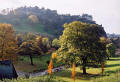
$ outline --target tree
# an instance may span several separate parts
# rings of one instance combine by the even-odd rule
[[[17,60],[17,51],[18,49],[16,37],[15,38],[14,31],[12,25],[8,24],[0,24],[0,57],[2,60],[9,59],[14,61]]]
[[[38,23],[39,21],[38,17],[35,15],[30,15],[29,18],[32,22],[33,23]]]
[[[42,38],[41,34],[38,38],[35,39],[37,39],[37,43],[39,47],[40,49],[41,47],[41,51],[43,49]]]
[[[114,57],[115,55],[115,46],[111,43],[110,43],[106,45],[106,50],[108,58],[109,61],[109,57]]]
[[[42,43],[43,47],[42,51],[45,52],[47,52],[50,47],[50,42],[48,38],[49,37],[45,37],[43,38],[42,39]]]
[[[1,11],[4,16],[7,12],[6,9],[4,9]]]
[[[92,16],[87,14],[83,14],[82,17],[83,18],[88,19],[86,20],[91,20],[92,22],[93,18]]]
[[[26,33],[22,35],[21,36],[23,42],[26,41],[32,40],[36,40],[37,35],[33,34],[35,33],[29,32],[27,33]],[[19,36],[20,36],[20,35],[19,34]]]
[[[60,44],[58,39],[56,37],[52,42],[52,46],[56,48],[57,50],[60,46]]]
[[[39,47],[44,53],[47,52],[50,47],[50,42],[48,38],[49,37],[43,37],[43,39],[41,35],[37,38],[35,39],[37,39],[37,43]]]
[[[31,63],[31,65],[34,65],[33,62],[32,56],[39,55],[41,54],[41,50],[40,49],[36,43],[34,41],[30,40],[30,41],[23,42],[21,46],[20,44],[19,54],[24,55],[29,55]]]
[[[18,34],[16,35],[18,43],[18,47],[22,44],[23,40],[22,42],[22,38],[20,34]]]
[[[96,66],[102,62],[104,62],[106,58],[106,46],[105,48],[106,44],[105,41],[101,41],[100,37],[106,37],[106,34],[103,28],[104,27],[99,26],[99,25],[83,23],[78,21],[74,21],[74,22],[68,24],[64,24],[64,30],[62,36],[61,35],[59,39],[60,43],[60,47],[57,51],[59,61],[62,61],[68,65],[71,65],[73,62],[77,64],[77,65],[81,65],[83,69],[83,74],[86,74],[86,67],[91,66]]]

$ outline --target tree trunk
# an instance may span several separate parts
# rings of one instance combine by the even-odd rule
[[[31,66],[32,65],[34,65],[33,62],[32,56],[30,55]]]
[[[83,74],[87,74],[86,71],[86,67],[84,65],[83,67]]]
[[[108,61],[110,59],[108,55],[107,56]]]
[[[86,59],[83,59],[83,74],[87,74],[86,71]]]

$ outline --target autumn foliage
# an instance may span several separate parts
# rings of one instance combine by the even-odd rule
[[[57,58],[57,54],[56,53],[52,53],[52,59],[56,59]]]
[[[43,48],[42,41],[42,36],[41,36],[37,38],[37,42],[39,47],[42,48]]]
[[[52,74],[53,62],[51,59],[50,62],[48,66],[48,72],[51,76]]]
[[[76,67],[74,63],[73,62],[72,69],[72,77],[74,81],[75,79],[75,73],[76,75],[75,70]]]
[[[38,17],[35,15],[30,15],[29,18],[33,23],[38,23],[39,21]]]
[[[7,59],[15,61],[17,60],[17,52],[18,48],[17,44],[17,40],[14,34],[14,31],[12,25],[8,24],[0,24],[0,59],[3,60],[9,60]]]

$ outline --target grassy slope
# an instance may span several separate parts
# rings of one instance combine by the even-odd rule
[[[44,29],[44,25],[40,24],[34,24],[32,25],[24,23],[20,23],[19,25],[13,25],[15,30],[17,31],[28,32],[38,32],[45,33]]]
[[[47,33],[44,29],[44,25],[39,23],[33,24],[28,24],[28,19],[21,19],[17,21],[18,22],[18,24],[14,24],[15,21],[16,23],[16,21],[12,20],[10,20],[0,19],[0,23],[7,23],[12,24],[14,28],[16,31],[25,32],[39,32],[43,34],[50,34],[50,35],[52,34],[48,31]]]

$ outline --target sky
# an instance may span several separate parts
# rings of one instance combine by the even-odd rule
[[[101,25],[102,24],[104,28],[107,33],[113,33],[120,34],[120,22],[119,24],[120,20],[120,0],[0,0],[1,5],[0,6],[0,10],[7,8],[15,8],[23,6],[37,6],[41,8],[41,7],[48,8],[53,10],[57,10],[59,14],[66,14],[79,15],[83,15],[81,14],[86,13],[92,15],[94,19],[97,23]]]

